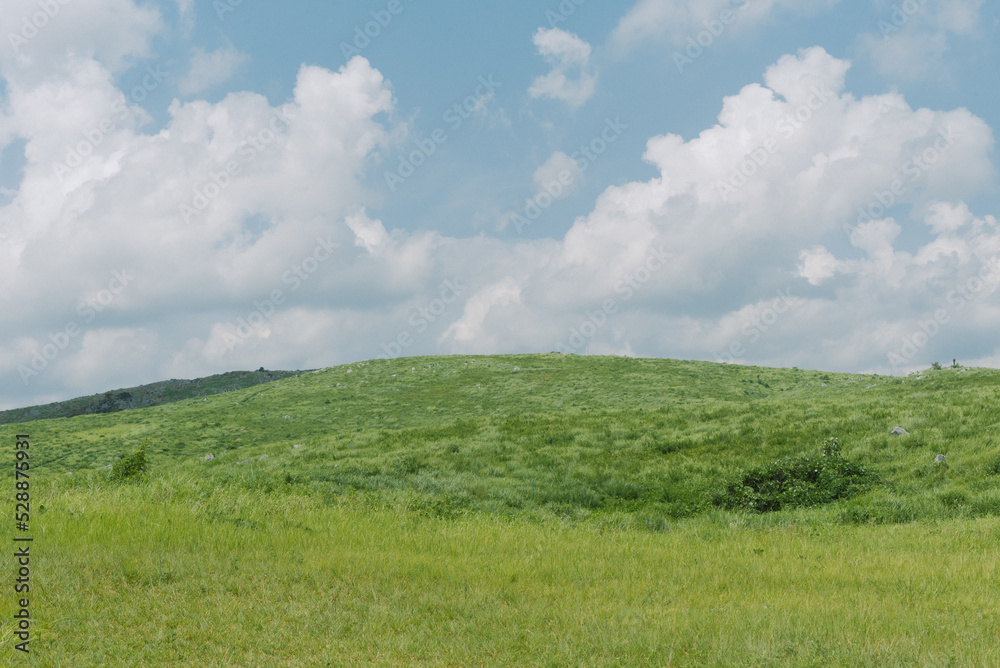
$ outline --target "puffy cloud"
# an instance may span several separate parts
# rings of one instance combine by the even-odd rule
[[[300,69],[292,101],[274,108],[261,95],[235,92],[216,104],[173,102],[168,124],[153,136],[140,131],[146,114],[113,86],[111,72],[95,60],[75,60],[59,80],[8,81],[7,108],[11,124],[26,141],[24,175],[17,194],[0,211],[0,225],[8,236],[0,248],[0,278],[6,287],[0,305],[24,334],[15,352],[8,343],[2,359],[18,361],[2,370],[14,378],[54,337],[62,344],[66,325],[77,331],[52,359],[37,362],[43,373],[28,376],[29,384],[39,394],[61,377],[69,384],[84,375],[68,373],[71,368],[91,368],[116,341],[145,351],[155,336],[167,350],[179,331],[207,333],[253,310],[255,301],[278,289],[314,300],[335,282],[360,283],[365,266],[329,271],[338,261],[324,262],[318,272],[313,254],[351,261],[352,225],[364,191],[359,179],[388,132],[375,117],[392,108],[392,95],[381,75],[359,56],[335,73],[315,66]],[[388,275],[404,282],[424,269],[411,261]],[[166,352],[148,357],[144,365],[161,370]],[[380,240],[373,230],[361,234],[371,251]],[[115,272],[135,276],[124,285],[114,279]],[[128,330],[127,340],[102,333]],[[106,365],[107,379],[116,369]]]
[[[930,205],[926,220],[932,231],[937,234],[950,233],[955,232],[967,224],[973,222],[974,218],[967,205],[963,202],[955,205],[945,202],[936,202]]]
[[[670,134],[650,138],[644,158],[660,171],[655,179],[607,188],[590,214],[577,220],[551,258],[520,282],[520,307],[492,325],[504,329],[501,340],[522,341],[525,332],[566,342],[575,331],[592,335],[576,338],[595,349],[632,350],[639,354],[715,359],[734,344],[743,345],[741,359],[762,363],[890,371],[889,356],[926,314],[947,306],[952,291],[1000,257],[1000,233],[992,216],[971,217],[962,199],[984,192],[996,181],[990,157],[994,141],[990,127],[966,110],[912,109],[898,93],[857,98],[843,89],[849,64],[815,47],[779,59],[764,75],[765,85],[750,84],[723,102],[717,124],[689,140]],[[975,310],[985,322],[1000,325],[985,305],[991,290],[985,282],[975,303],[971,298],[955,323]],[[781,290],[796,296],[774,322],[755,322]],[[935,347],[960,339],[970,326],[954,324],[934,341]],[[654,272],[648,263],[651,251],[661,247],[668,260]],[[850,249],[848,253],[827,249],[830,243]],[[928,229],[937,236],[917,242]]]
[[[520,211],[508,210],[499,216],[498,230],[503,230],[513,223],[515,230],[520,234],[537,219],[541,212],[547,210],[555,201],[567,197],[576,189],[583,177],[584,173],[579,164],[568,155],[560,151],[556,151],[541,165],[535,171],[533,177],[535,192],[524,204]]]
[[[649,41],[664,39],[675,48],[686,45],[689,38],[694,39],[698,33],[708,30],[715,36],[732,26],[739,30],[758,24],[779,8],[791,10],[804,14],[810,14],[834,5],[840,0],[757,0],[751,1],[717,0],[639,0],[621,19],[609,38],[609,44],[616,53],[623,54]],[[727,21],[722,21],[723,12],[731,12]]]
[[[578,163],[565,153],[557,150],[535,172],[533,178],[538,194],[544,192],[555,191],[548,193],[554,198],[558,198],[568,196],[576,186],[583,173]],[[561,188],[553,187],[552,183],[558,183]]]
[[[248,60],[248,55],[237,50],[231,44],[212,52],[207,52],[197,47],[193,50],[190,69],[187,75],[179,82],[178,87],[181,94],[186,95],[197,93],[226,81],[232,76],[237,68]]]
[[[452,340],[460,348],[466,348],[472,352],[497,348],[498,342],[491,331],[496,329],[486,326],[487,318],[495,311],[511,304],[520,302],[521,290],[516,280],[510,277],[504,279],[480,290],[466,302],[462,316],[450,325],[441,336],[442,341]]]
[[[947,69],[945,56],[955,39],[975,37],[980,23],[979,13],[984,0],[949,0],[933,3],[913,1],[883,6],[884,11],[876,26],[879,34],[869,33],[861,35],[858,42],[861,52],[869,58],[880,73],[885,76],[910,81],[934,76],[941,77],[946,75]]]
[[[9,44],[0,51],[0,72],[7,81],[31,82],[43,78],[56,76],[75,60],[94,60],[112,72],[118,72],[135,60],[150,56],[150,39],[163,29],[163,23],[157,8],[149,4],[137,5],[131,0],[75,0],[71,2],[39,3],[35,0],[7,0],[0,16],[0,33]]]
[[[532,39],[539,52],[553,67],[551,72],[535,79],[527,92],[534,98],[549,98],[564,101],[572,107],[578,107],[585,103],[595,92],[597,75],[590,62],[591,46],[577,36],[557,28],[538,30]],[[576,75],[575,79],[571,77],[572,73]]]
[[[754,363],[851,370],[888,370],[892,353],[898,370],[936,358],[993,359],[1000,313],[990,302],[1000,281],[1000,229],[995,218],[965,204],[995,183],[991,128],[967,110],[913,109],[899,93],[856,97],[844,88],[849,64],[816,47],[778,59],[757,82],[722,100],[717,122],[689,140],[670,133],[649,138],[644,156],[656,176],[607,188],[561,240],[454,239],[432,232],[407,232],[367,214],[365,175],[393,133],[391,85],[364,58],[356,57],[338,71],[302,66],[291,99],[276,107],[254,92],[233,93],[217,103],[174,101],[163,129],[144,134],[145,112],[116,88],[110,68],[95,59],[75,59],[55,78],[8,81],[5,115],[25,144],[23,181],[10,202],[0,208],[0,227],[8,236],[0,246],[0,308],[19,331],[0,342],[0,371],[8,380],[0,406],[178,376],[196,376],[238,368],[314,367],[392,353],[549,351],[560,345],[582,350],[703,359],[733,358]],[[557,152],[535,171],[536,186],[571,165]],[[908,358],[915,333],[944,309],[945,322]],[[38,359],[39,374],[21,385],[18,369]]]
[[[800,252],[799,275],[808,280],[811,285],[818,285],[835,275],[839,265],[837,260],[831,253],[821,246],[817,246]]]
[[[345,221],[348,226],[355,235],[355,245],[365,248],[371,255],[379,255],[382,249],[389,241],[389,237],[381,221],[369,219],[363,211],[353,216],[348,216]]]

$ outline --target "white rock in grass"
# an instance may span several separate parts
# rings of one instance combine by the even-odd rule
[[[212,454],[210,453],[205,456],[205,460],[207,461],[214,460],[215,456]]]
[[[265,454],[260,457],[260,460],[263,460],[268,458],[268,456],[269,455]]]
[[[249,460],[244,460],[240,462],[239,463],[240,465],[245,464],[249,462]]]
[[[892,435],[900,436],[903,435],[909,435],[909,434],[906,430],[901,427],[897,426],[891,432]]]
[[[945,462],[947,457],[943,454],[937,454],[934,460],[935,464],[939,464],[939,465]]]
[[[301,445],[303,444],[295,444],[291,447],[294,449],[297,449],[303,446]]]

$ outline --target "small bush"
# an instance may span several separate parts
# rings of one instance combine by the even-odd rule
[[[145,452],[146,444],[145,442],[130,455],[127,455],[113,464],[110,474],[110,480],[118,482],[123,482],[137,480],[142,480],[148,476],[148,464]]]
[[[738,479],[728,484],[723,494],[716,498],[716,504],[731,509],[743,509],[758,512],[776,511],[787,506],[813,506],[851,497],[862,491],[875,481],[875,476],[866,470],[864,466],[841,457],[839,442],[834,438],[824,442],[822,454],[775,462],[769,465],[750,469],[742,473]]]
[[[932,368],[935,370],[941,370],[942,368],[941,364],[936,361],[932,363]]]

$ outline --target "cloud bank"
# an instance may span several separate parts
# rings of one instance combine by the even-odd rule
[[[815,47],[781,57],[762,76],[721,101],[717,122],[690,139],[668,133],[649,138],[642,157],[657,175],[606,188],[561,239],[453,238],[374,216],[370,175],[399,129],[391,83],[360,55],[336,70],[302,65],[291,97],[279,105],[254,92],[233,92],[218,102],[174,100],[162,127],[154,132],[136,94],[116,88],[115,72],[145,54],[161,23],[156,12],[118,0],[92,0],[85,14],[66,4],[67,19],[23,44],[23,57],[0,56],[5,88],[0,143],[23,142],[24,175],[0,209],[0,299],[6,334],[0,341],[1,405],[14,406],[170,377],[191,377],[238,368],[310,368],[384,355],[568,351],[677,357],[844,370],[901,371],[957,356],[967,363],[997,359],[999,231],[994,217],[971,208],[968,201],[995,183],[992,129],[966,109],[912,108],[899,93],[857,97],[844,87],[850,63]],[[555,68],[588,66],[590,47],[570,33],[542,30],[535,42]],[[575,105],[591,96],[587,86],[550,76],[535,92]],[[554,151],[532,176],[539,195],[554,175],[583,172],[565,153]],[[150,64],[143,86],[168,85],[169,74]],[[95,28],[123,38],[112,46],[86,37]],[[4,24],[17,27],[17,11]]]

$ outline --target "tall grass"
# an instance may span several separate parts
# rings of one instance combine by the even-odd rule
[[[1000,447],[996,435],[1000,371],[945,369],[906,379],[657,360],[542,355],[416,358],[345,365],[231,393],[128,412],[0,426],[0,443],[28,430],[32,434],[33,666],[657,665],[818,666],[998,665],[997,539],[1000,535]],[[805,463],[793,478],[809,484],[796,492],[782,481],[780,510],[764,513],[719,507],[719,495],[779,461],[806,462],[835,436],[843,457],[872,473],[848,495],[826,494]],[[114,483],[108,470],[144,442],[149,475]],[[0,659],[16,663],[9,636],[0,647]],[[0,620],[14,614],[12,597],[1,598]],[[889,436],[895,425],[905,426],[911,436]]]
[[[715,513],[677,524],[665,532],[625,531],[601,524],[575,525],[557,520],[529,523],[487,515],[443,519],[397,507],[375,505],[358,494],[326,505],[315,497],[207,487],[192,479],[172,478],[137,485],[47,490],[47,511],[38,522],[33,666],[257,665],[306,666],[418,665],[806,666],[1000,665],[997,587],[1000,522],[996,518],[875,527],[798,523],[768,526],[750,515]],[[0,612],[7,619],[13,611],[6,601]]]

